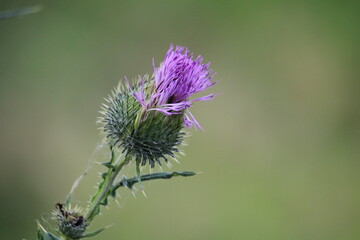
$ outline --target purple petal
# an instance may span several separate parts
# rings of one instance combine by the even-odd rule
[[[141,90],[140,92],[134,92],[133,95],[138,102],[142,105],[142,107],[146,108],[146,104],[144,94]]]
[[[192,102],[199,101],[209,101],[213,100],[215,96],[219,95],[220,94],[215,94],[213,93],[208,95],[192,100]]]
[[[204,130],[194,117],[191,113],[191,112],[188,111],[188,112],[184,114],[184,123],[186,127],[191,128],[193,125],[195,129],[196,131],[197,129],[198,128],[204,131]]]

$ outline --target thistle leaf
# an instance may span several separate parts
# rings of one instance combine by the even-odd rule
[[[125,186],[132,190],[133,185],[140,182],[138,181],[146,181],[158,179],[170,179],[170,178],[178,176],[187,177],[196,175],[196,172],[190,171],[184,171],[182,172],[171,172],[173,173],[163,172],[155,173],[142,175],[127,179],[127,178],[122,179],[120,182],[113,186],[111,190],[110,191],[111,195],[114,196],[116,195],[115,191],[120,187],[121,187]]]

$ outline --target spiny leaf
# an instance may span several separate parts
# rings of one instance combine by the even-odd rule
[[[113,169],[114,167],[112,164],[112,162],[103,162],[105,163],[101,163],[101,164],[110,169]]]
[[[107,196],[100,204],[104,206],[105,206],[109,203],[108,202]]]
[[[146,181],[158,179],[169,179],[173,177],[180,176],[187,177],[196,175],[196,173],[192,171],[189,171],[177,172],[176,171],[171,173],[163,172],[155,173],[142,175],[139,177],[138,176],[131,178],[127,179],[125,178],[121,180],[118,184],[114,185],[110,191],[111,195],[113,196],[115,195],[115,191],[120,187],[126,186],[131,189],[133,185],[139,182],[139,178],[141,181]]]

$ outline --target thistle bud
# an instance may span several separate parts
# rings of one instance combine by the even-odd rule
[[[81,213],[81,209],[79,207],[75,207],[74,209],[63,204],[58,203],[57,205],[56,203],[56,209],[53,213],[58,225],[58,230],[65,236],[70,239],[80,239],[83,235],[85,232],[88,225],[86,221]]]
[[[165,115],[156,111],[146,111],[135,97],[135,91],[142,85],[144,90],[149,91],[152,87],[152,82],[148,77],[140,78],[137,80],[137,84],[133,88],[127,87],[119,86],[114,90],[112,95],[107,99],[108,105],[104,106],[103,112],[104,116],[100,119],[103,124],[103,128],[107,135],[109,144],[113,147],[122,148],[126,155],[130,155],[143,165],[148,163],[152,168],[157,161],[161,166],[161,159],[167,161],[167,156],[174,157],[174,152],[178,152],[178,145],[180,145],[184,136],[182,114],[176,115]]]

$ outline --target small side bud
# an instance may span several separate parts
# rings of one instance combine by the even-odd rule
[[[64,204],[58,203],[55,205],[56,209],[53,213],[58,225],[58,230],[65,236],[71,239],[80,239],[83,235],[85,233],[87,226],[88,228],[88,224],[87,222],[83,216],[79,207],[72,208],[69,206],[65,206]]]

